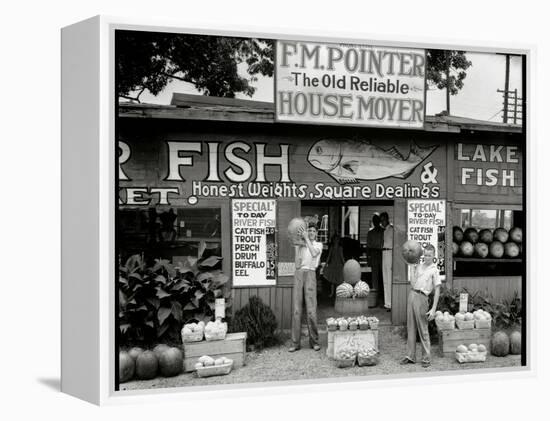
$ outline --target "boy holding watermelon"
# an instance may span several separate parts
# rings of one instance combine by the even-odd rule
[[[414,265],[411,278],[411,289],[409,293],[407,304],[407,354],[400,364],[414,364],[416,356],[416,341],[417,331],[420,338],[422,350],[422,366],[426,368],[430,366],[430,350],[431,346],[428,328],[428,322],[434,320],[440,293],[440,288],[441,282],[438,269],[435,263],[435,247],[429,243],[424,250],[424,261]],[[429,296],[434,291],[434,298],[432,307],[428,310]]]
[[[316,311],[317,303],[316,269],[319,264],[322,250],[322,243],[316,241],[317,233],[317,228],[314,223],[310,223],[306,231],[305,226],[300,231],[306,245],[295,246],[295,280],[292,295],[294,310],[292,320],[292,327],[291,331],[292,345],[289,349],[289,353],[300,349],[301,339],[301,322],[303,306],[303,300],[306,304],[306,317],[309,334],[309,339],[311,347],[316,351],[320,350]]]

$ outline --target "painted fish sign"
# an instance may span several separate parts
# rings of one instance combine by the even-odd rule
[[[314,143],[307,158],[310,164],[328,174],[341,184],[350,183],[357,183],[361,180],[377,180],[389,177],[394,177],[403,179],[408,177],[420,163],[434,151],[437,146],[420,147],[412,142],[407,159],[393,146],[387,149],[374,145],[370,141],[362,140],[338,139],[324,139]]]

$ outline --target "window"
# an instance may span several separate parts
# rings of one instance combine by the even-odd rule
[[[501,208],[495,206],[491,209],[483,208],[455,208],[453,215],[454,226],[460,228],[459,233],[463,232],[463,238],[453,230],[453,253],[454,259],[453,272],[454,276],[513,276],[522,274],[522,242],[508,235],[514,227],[523,228],[524,224],[524,212],[520,210]],[[494,234],[498,228],[499,235]]]
[[[460,209],[460,226],[464,229],[469,227],[473,227],[477,229],[494,229],[499,227],[503,227],[508,230],[512,228],[513,224],[513,213],[511,210],[465,209]]]
[[[161,209],[153,207],[146,209],[120,209],[118,216],[119,220],[118,245],[121,259],[125,259],[133,254],[143,254],[148,261],[158,258],[167,259],[175,263],[184,260],[188,257],[203,258],[213,255],[221,256],[221,235],[222,229],[220,208],[175,208]]]

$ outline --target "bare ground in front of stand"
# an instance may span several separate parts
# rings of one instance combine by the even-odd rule
[[[511,355],[504,357],[487,356],[487,362],[481,363],[459,364],[454,358],[438,356],[437,344],[432,345],[432,365],[428,368],[423,368],[420,364],[400,365],[400,361],[404,356],[406,345],[402,337],[395,330],[380,336],[380,361],[377,366],[369,367],[337,368],[334,361],[329,359],[326,355],[326,334],[321,336],[322,349],[317,352],[309,348],[306,337],[302,342],[302,347],[298,352],[288,353],[288,344],[263,350],[258,352],[248,352],[247,357],[247,365],[233,370],[229,375],[206,378],[198,378],[195,373],[186,373],[175,377],[167,378],[158,377],[152,380],[144,381],[135,380],[120,385],[120,390],[130,390],[177,387],[279,381],[335,378],[351,376],[364,376],[409,373],[440,372],[446,371],[521,366],[521,355]],[[417,359],[420,360],[421,352],[419,344],[417,344]]]

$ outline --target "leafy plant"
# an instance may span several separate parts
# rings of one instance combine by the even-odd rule
[[[118,286],[119,302],[119,327],[123,343],[128,344],[134,343],[151,344],[162,340],[170,342],[179,342],[180,331],[184,322],[192,318],[203,318],[214,315],[215,299],[223,297],[226,299],[226,307],[230,306],[230,291],[224,291],[224,286],[228,281],[228,277],[215,269],[222,257],[211,256],[201,261],[189,258],[182,266],[174,266],[168,260],[156,259],[153,266],[147,267],[141,255],[132,255],[119,270]]]
[[[247,304],[235,313],[231,326],[232,332],[247,331],[247,346],[252,345],[258,349],[275,345],[280,341],[275,332],[277,326],[277,322],[274,314],[270,307],[263,303],[263,302],[258,296],[252,296]]]
[[[492,313],[493,321],[496,327],[504,329],[512,328],[520,324],[521,324],[522,310],[522,304],[517,291],[512,298],[508,300],[504,300],[501,302],[496,304]]]

